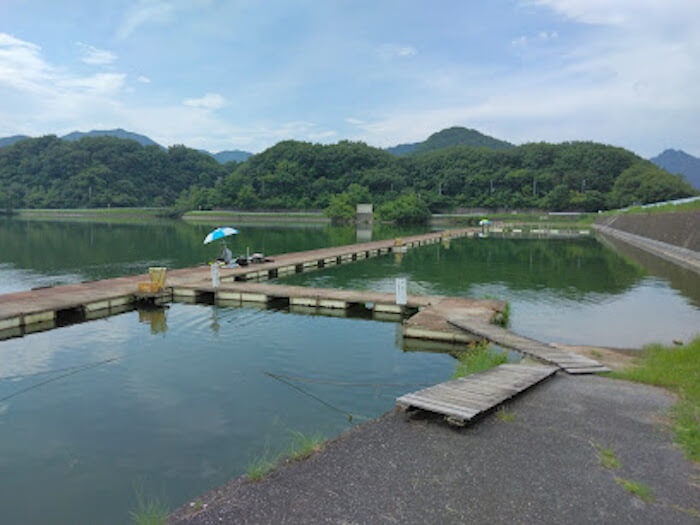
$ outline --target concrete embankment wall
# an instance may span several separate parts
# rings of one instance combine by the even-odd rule
[[[623,214],[602,217],[595,221],[595,226],[606,227],[691,250],[700,252],[700,210],[691,212],[646,213],[632,214]]]
[[[691,270],[696,273],[700,274],[700,212],[673,212],[669,213],[643,214],[631,214],[600,217],[593,226],[596,230],[605,237],[612,237]]]

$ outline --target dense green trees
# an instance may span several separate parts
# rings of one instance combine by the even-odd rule
[[[696,192],[679,177],[669,174],[627,150],[590,142],[575,142],[558,144],[536,143],[499,149],[459,145],[401,157],[359,142],[342,141],[332,146],[285,140],[244,162],[221,165],[207,155],[179,145],[165,150],[114,137],[92,137],[72,143],[49,136],[24,140],[0,149],[0,207],[177,206],[182,209],[215,208],[317,209],[331,207],[330,216],[345,217],[360,197],[371,202],[388,217],[414,203],[418,213],[446,211],[456,206],[477,207],[571,209],[588,211],[691,195]]]
[[[123,206],[171,206],[179,194],[193,186],[211,187],[236,165],[220,165],[213,158],[183,146],[174,146],[165,151],[155,146],[142,146],[135,141],[108,137],[88,137],[74,142],[62,140],[53,135],[39,138],[22,140],[10,146],[0,148],[0,197],[5,207],[62,208]]]
[[[426,204],[414,193],[406,193],[391,201],[385,202],[378,210],[380,220],[392,221],[398,224],[410,224],[427,222],[431,214],[430,210]]]
[[[344,193],[331,195],[328,207],[324,210],[324,214],[332,219],[336,223],[352,222],[356,216],[356,206],[360,203],[370,203],[372,199],[370,192],[368,188],[355,183],[352,183]]]

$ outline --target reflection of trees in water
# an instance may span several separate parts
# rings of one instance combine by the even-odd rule
[[[460,240],[452,242],[449,249],[439,245],[410,250],[399,260],[392,258],[381,258],[359,265],[343,266],[324,274],[322,286],[346,288],[357,287],[358,283],[389,279],[399,272],[415,283],[428,283],[431,293],[450,295],[469,294],[471,286],[488,284],[505,286],[513,290],[550,290],[560,296],[577,300],[590,293],[611,294],[621,293],[633,286],[645,275],[643,270],[627,261],[593,239],[486,239]],[[315,278],[313,273],[291,279],[295,284],[312,282]]]
[[[149,265],[166,265],[170,267],[187,267],[207,262],[218,255],[218,247],[202,246],[202,240],[214,226],[207,224],[193,224],[177,220],[146,221],[138,223],[80,222],[0,219],[0,262],[13,263],[16,267],[46,273],[77,271],[88,278],[98,279],[143,272]],[[313,249],[356,242],[356,231],[354,227],[311,226],[303,227],[290,227],[286,225],[245,225],[238,225],[240,233],[228,243],[235,255],[245,253],[246,248],[270,254]],[[377,226],[372,233],[375,239],[387,238],[418,232],[401,228]]]
[[[691,304],[696,307],[700,307],[700,279],[696,273],[690,270],[643,250],[612,237],[604,237],[605,242],[615,250],[626,258],[642,266],[653,274],[668,280],[671,287],[677,290],[690,300]]]

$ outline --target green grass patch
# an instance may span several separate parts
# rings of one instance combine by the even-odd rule
[[[514,413],[508,412],[503,406],[498,409],[496,413],[496,417],[503,422],[509,423],[513,422],[517,419]]]
[[[191,210],[184,213],[184,218],[209,217],[240,217],[263,218],[300,218],[317,219],[327,221],[327,218],[318,212],[293,211],[281,212],[262,212],[246,211],[224,210]]]
[[[599,461],[601,465],[605,468],[610,469],[617,469],[621,467],[621,464],[618,458],[617,458],[613,449],[599,449]]]
[[[508,362],[508,357],[506,352],[493,349],[490,345],[478,345],[475,349],[458,353],[457,358],[458,362],[452,377],[454,379],[462,377],[492,368],[504,363]]]
[[[497,312],[494,316],[493,320],[493,324],[495,324],[505,328],[509,325],[511,310],[510,303],[506,300],[504,310],[501,312]]]
[[[616,476],[615,481],[629,492],[638,498],[646,502],[650,502],[654,501],[655,497],[651,489],[642,483],[617,477]]]
[[[668,204],[657,206],[652,206],[644,208],[641,206],[636,206],[623,210],[614,210],[610,213],[643,213],[647,214],[667,212],[673,212],[696,211],[700,210],[700,199],[690,202],[678,204]]]
[[[137,484],[135,487],[137,505],[135,510],[130,512],[133,523],[140,525],[158,525],[165,524],[169,513],[169,508],[158,497],[146,497],[142,484]]]
[[[291,461],[296,461],[304,459],[321,450],[326,440],[321,434],[312,434],[308,435],[297,431],[292,431],[293,441],[288,457]]]
[[[679,398],[670,413],[675,442],[681,446],[690,460],[700,461],[700,336],[685,345],[668,347],[661,345],[651,345],[645,348],[643,355],[634,366],[625,370],[608,374],[611,377],[639,382],[668,388],[678,394]]]
[[[246,472],[249,479],[250,480],[255,482],[260,481],[276,467],[276,461],[268,457],[267,453],[256,459],[249,464]]]

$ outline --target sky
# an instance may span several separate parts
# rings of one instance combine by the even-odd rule
[[[700,0],[689,0],[229,0],[0,0],[0,136],[62,134],[77,130],[122,128],[146,135],[164,145],[183,144],[212,151],[238,149],[259,152],[285,138],[326,143],[357,139],[378,147],[421,141],[444,127],[464,126],[510,142],[590,140],[622,146],[648,158],[672,147],[700,157]]]

